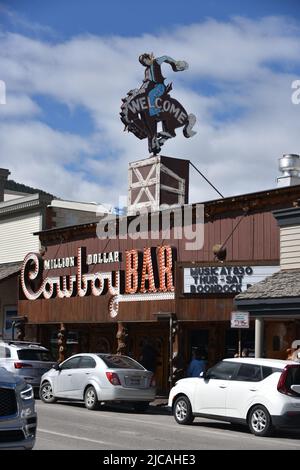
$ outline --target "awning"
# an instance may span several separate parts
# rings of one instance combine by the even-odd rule
[[[253,315],[259,315],[293,317],[298,317],[300,314],[300,269],[282,270],[251,286],[244,292],[235,297],[234,302],[239,310],[247,310]]]
[[[15,262],[11,263],[8,263],[0,264],[0,282],[15,274],[16,274],[21,271],[22,262]]]

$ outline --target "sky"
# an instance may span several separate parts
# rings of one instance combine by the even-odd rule
[[[119,196],[127,196],[127,163],[148,157],[147,142],[123,131],[124,127],[119,118],[121,99],[131,89],[140,87],[145,72],[137,58],[143,52],[153,52],[155,56],[167,55],[189,63],[189,69],[175,74],[167,64],[162,65],[166,83],[173,83],[172,96],[180,101],[188,112],[196,115],[195,136],[187,140],[178,128],[177,136],[164,144],[161,154],[191,160],[225,196],[229,196],[273,188],[279,175],[277,159],[286,153],[300,153],[300,105],[292,102],[292,82],[300,79],[300,0],[256,0],[239,2],[235,0],[142,1],[56,0],[49,2],[38,0],[0,0],[0,79],[6,84],[6,104],[0,104],[0,166],[11,171],[11,178],[18,182],[42,189],[64,199],[119,205]],[[191,168],[190,203],[219,198],[218,194]]]

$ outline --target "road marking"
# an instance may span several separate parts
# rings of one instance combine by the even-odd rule
[[[80,436],[76,436],[69,434],[56,432],[45,429],[38,428],[38,432],[41,432],[49,434],[58,436],[63,437],[79,440],[105,445],[109,445],[113,446],[117,448],[120,448],[120,445],[116,446],[116,444],[111,442],[106,441],[102,441],[93,439],[85,438]]]
[[[157,421],[152,421],[145,419],[141,419],[141,415],[135,415],[131,417],[119,414],[117,419],[121,422],[131,422],[156,427],[161,424],[166,430],[169,429],[173,432],[178,425],[179,427],[178,431],[184,434],[193,434],[193,437],[196,437],[195,431],[196,429],[205,434],[212,435],[219,435],[224,439],[228,439],[232,440],[233,437],[237,437],[242,440],[249,440],[258,444],[263,443],[273,445],[284,444],[290,447],[300,447],[300,443],[291,442],[287,442],[287,437],[283,440],[274,438],[267,438],[254,436],[253,434],[247,434],[243,435],[241,432],[231,429],[217,430],[209,428],[205,428],[205,422],[201,421],[201,426],[194,425],[189,427],[183,426],[182,427],[175,423],[174,417],[173,420],[173,424],[163,422],[164,416],[172,418],[172,415],[156,415]],[[94,418],[100,417],[110,419],[110,413],[114,414],[118,411],[108,411],[104,410],[97,413],[91,413],[90,416]],[[85,408],[76,408],[77,411],[85,413],[88,412]],[[210,423],[217,423],[221,421],[204,419]],[[70,407],[63,404],[58,404],[66,409],[71,409]],[[53,411],[55,410],[59,411],[58,407],[51,405],[49,406],[53,406]],[[155,416],[152,414],[147,416],[151,419]],[[85,438],[88,442],[90,440]],[[43,404],[41,408],[44,408]],[[83,425],[82,427],[87,427]]]

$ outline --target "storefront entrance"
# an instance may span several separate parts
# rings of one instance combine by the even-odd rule
[[[129,344],[129,355],[141,363],[143,359],[143,352],[148,345],[155,350],[155,375],[157,387],[157,394],[162,395],[166,394],[168,390],[168,382],[169,372],[168,368],[169,348],[169,335],[168,324],[163,324],[158,327],[147,324],[142,324],[130,328],[128,344]]]

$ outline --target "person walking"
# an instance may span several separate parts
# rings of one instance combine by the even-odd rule
[[[292,355],[291,360],[298,362],[300,362],[300,345],[298,345],[296,349],[293,351]]]
[[[200,351],[197,349],[193,351],[192,355],[192,359],[188,367],[187,372],[187,377],[199,377],[200,373],[205,371],[206,366],[206,362],[203,356]]]
[[[242,358],[245,357],[249,357],[249,350],[247,348],[243,348],[242,353],[241,351],[241,355],[239,355],[238,351],[234,356],[235,358],[242,357]]]

